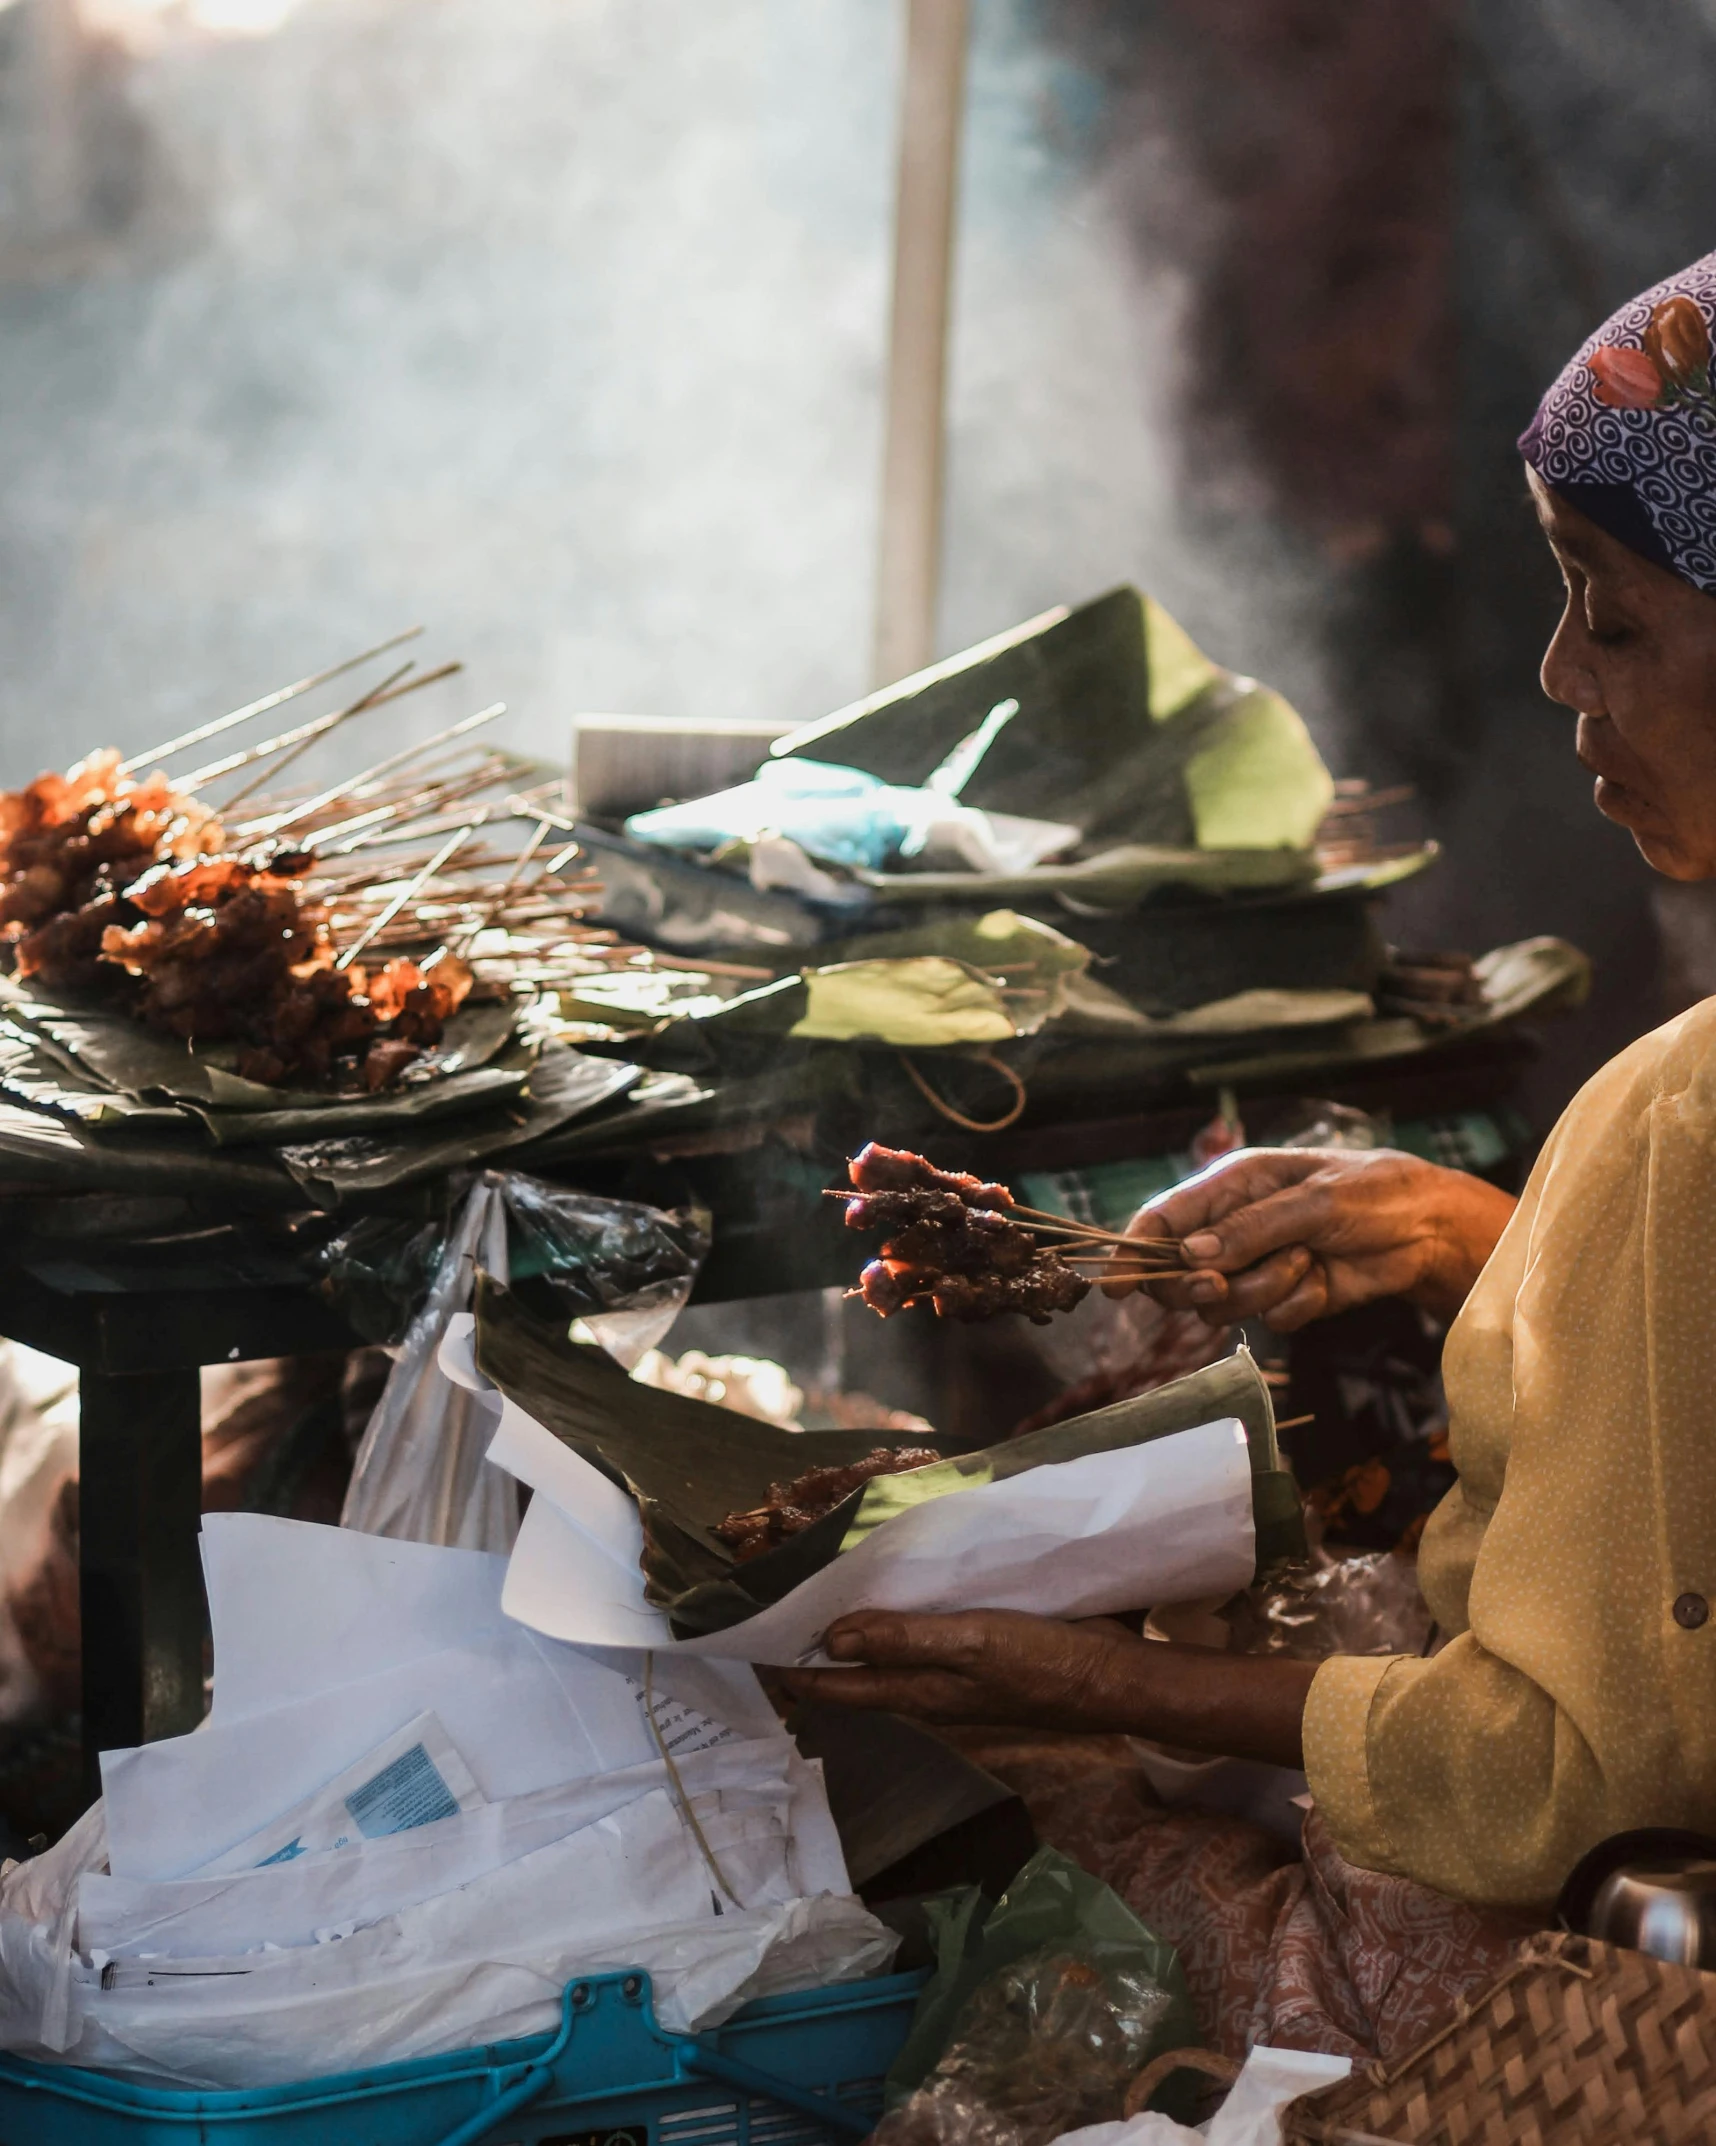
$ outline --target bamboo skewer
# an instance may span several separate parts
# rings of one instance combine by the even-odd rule
[[[460,951],[468,954],[471,944],[503,914],[525,871],[549,833],[549,822],[539,819],[534,832],[519,856],[512,873],[482,921],[473,928]]]
[[[1180,1240],[1170,1237],[1129,1237],[1058,1218],[1040,1217],[1042,1211],[1016,1206],[985,1211],[1026,1226],[1034,1235],[1065,1240],[1053,1248],[1066,1259],[1100,1259],[1125,1265],[1129,1258],[1146,1259],[1155,1251],[1167,1262],[1162,1271],[1184,1272],[1179,1256]],[[823,1188],[823,1197],[847,1201],[868,1197],[857,1188]],[[1084,1252],[1074,1248],[1081,1245],[1090,1247]]]
[[[454,854],[485,819],[486,813],[452,836],[421,873],[388,904],[370,926],[335,959],[335,969],[345,969],[356,957],[411,899],[425,880]]]
[[[378,703],[388,687],[398,684],[415,666],[408,661],[376,687],[345,707],[287,731],[250,748],[225,756],[194,770],[174,787],[184,794],[193,794],[207,783],[292,747],[294,754],[347,721],[352,716]]]
[[[1130,1236],[1123,1232],[1116,1232],[1098,1226],[1072,1223],[1071,1218],[1057,1215],[1050,1212],[1016,1204],[1011,1212],[1031,1220],[1048,1224],[1066,1225],[1078,1228],[1081,1233],[1100,1238],[1113,1243],[1136,1244],[1155,1242],[1178,1242],[1173,1239],[1150,1239]]]
[[[425,628],[418,625],[386,640],[372,648],[160,744],[134,754],[121,763],[122,774],[146,762],[158,762],[270,710],[421,635]]]
[[[359,715],[458,672],[452,662],[419,673],[415,661],[403,659],[348,702],[196,764],[175,788],[202,795],[221,830],[220,848],[253,870],[286,869],[304,913],[344,971],[368,950],[378,962],[404,952],[418,963],[446,956],[470,959],[482,996],[570,988],[598,975],[670,969],[696,978],[729,977],[748,985],[773,975],[769,968],[661,955],[629,945],[596,922],[602,883],[579,837],[565,784],[519,754],[473,735],[506,711],[498,702],[379,759],[355,775],[314,787],[295,776],[310,749]],[[131,756],[122,767],[183,754],[397,648],[422,633],[416,628]]]
[[[463,668],[462,662],[454,660],[400,684],[384,688],[347,708],[327,728],[331,730],[353,715],[391,703],[460,672]],[[276,779],[280,772],[308,750],[315,740],[312,735],[286,752],[266,774],[260,774],[223,801],[219,809],[223,815],[255,791],[262,782]]]
[[[439,836],[462,817],[449,809],[493,786],[493,772],[485,766],[473,769],[433,791],[400,798],[308,834],[300,845],[308,849],[332,841],[334,855],[350,855],[362,848],[377,848]]]
[[[504,714],[506,704],[498,701],[426,739],[391,754],[358,775],[331,786],[303,804],[242,829],[247,834],[278,833],[346,797],[355,794],[378,777],[452,739],[463,736]]]

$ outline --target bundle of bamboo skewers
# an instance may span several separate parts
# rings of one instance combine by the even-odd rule
[[[588,918],[600,890],[574,838],[563,789],[532,763],[477,736],[505,710],[495,703],[319,788],[281,782],[295,763],[338,731],[460,671],[456,662],[419,672],[409,659],[336,709],[173,773],[197,749],[395,650],[422,631],[417,628],[125,759],[109,750],[0,798],[0,920],[17,972],[48,989],[117,991],[144,1021],[194,1043],[235,1042],[250,1078],[376,1089],[389,1085],[423,1056],[468,994],[499,998],[646,959]]]
[[[610,966],[616,936],[584,921],[601,888],[584,863],[560,781],[543,782],[536,765],[477,736],[507,711],[495,702],[325,787],[297,795],[278,786],[290,763],[352,720],[456,674],[463,666],[453,661],[417,675],[404,663],[363,694],[330,713],[197,768],[175,788],[192,795],[235,773],[246,778],[216,804],[230,848],[297,852],[304,901],[321,906],[342,968],[364,954],[448,949],[475,963],[480,982],[502,988]],[[182,751],[398,646],[414,631],[130,760],[128,767],[163,765]]]

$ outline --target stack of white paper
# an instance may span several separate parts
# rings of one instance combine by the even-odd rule
[[[606,1969],[648,1968],[664,2024],[687,2029],[725,2016],[750,1996],[883,1970],[894,1942],[853,1896],[816,1767],[800,1758],[744,1665],[588,1654],[530,1631],[502,1612],[505,1559],[255,1516],[208,1518],[203,1540],[217,1667],[212,1715],[196,1734],[103,1756],[104,1801],[58,1848],[0,1880],[0,2046],[190,2086],[267,2085],[534,2032],[552,2025],[567,1980]]]

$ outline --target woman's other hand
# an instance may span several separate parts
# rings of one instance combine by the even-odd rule
[[[1213,1326],[1258,1316],[1283,1333],[1375,1298],[1404,1296],[1438,1317],[1451,1318],[1463,1303],[1514,1209],[1514,1198],[1479,1179],[1394,1150],[1247,1150],[1228,1155],[1134,1216],[1128,1235],[1179,1238],[1188,1270],[1144,1285],[1170,1308],[1196,1310]]]
[[[1082,1625],[1010,1611],[976,1611],[941,1615],[864,1611],[841,1617],[825,1636],[824,1650],[832,1660],[864,1667],[787,1672],[784,1680],[795,1692],[945,1723],[1026,1724],[1100,1728],[1124,1726],[1111,1717],[1117,1672],[1144,1643],[1107,1618]]]
[[[861,1666],[782,1672],[781,1681],[794,1697],[894,1712],[929,1722],[1140,1735],[1208,1751],[1297,1767],[1300,1763],[1300,1724],[1314,1664],[1265,1657],[1231,1657],[1209,1649],[1138,1638],[1104,1618],[1080,1625],[1009,1611],[985,1610],[946,1615],[868,1611],[852,1613],[831,1626],[823,1644],[833,1661]]]

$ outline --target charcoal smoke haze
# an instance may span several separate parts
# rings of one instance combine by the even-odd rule
[[[17,0],[0,28],[0,224],[0,777],[13,781],[98,739],[132,747],[421,618],[429,652],[463,654],[469,681],[372,720],[377,751],[476,698],[508,700],[507,740],[557,760],[576,708],[807,720],[861,691],[870,629],[899,19],[881,0],[321,0],[275,1]],[[1041,35],[1030,8],[1005,0],[977,8],[954,364],[944,649],[1129,577],[1155,588],[1226,657],[1306,694],[1315,654],[1290,627],[1315,588],[1271,543],[1210,550],[1186,531],[1171,437],[1180,283],[1140,268],[1109,183],[1092,163],[1107,90]]]

